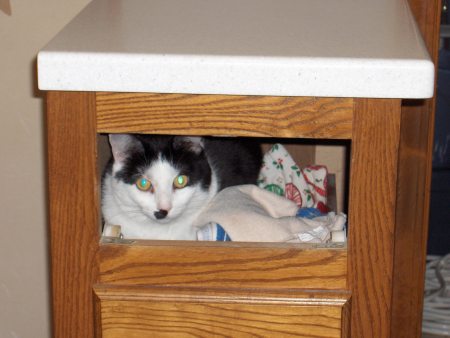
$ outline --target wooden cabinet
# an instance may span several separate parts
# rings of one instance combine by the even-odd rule
[[[47,100],[48,171],[54,336],[59,338],[184,336],[353,337],[420,337],[420,327],[427,221],[433,113],[433,100],[403,101],[399,98],[389,98],[252,95],[134,93],[130,91],[114,92],[76,88],[69,91],[48,89]],[[97,164],[97,139],[99,134],[117,132],[271,137],[351,140],[350,168],[348,244],[312,245],[143,241],[108,241],[101,238],[100,187]],[[436,57],[438,2],[410,1],[432,56]],[[122,10],[108,3],[112,12]],[[74,36],[74,27],[67,29]]]
[[[347,335],[351,326],[354,336],[365,336],[371,329],[382,337],[388,336],[390,328],[395,239],[396,175],[387,179],[378,173],[385,170],[396,172],[400,138],[401,114],[400,100],[244,97],[162,95],[165,106],[181,115],[171,122],[157,117],[166,108],[154,105],[156,94],[124,94],[49,92],[48,97],[48,117],[51,233],[55,328],[60,336],[69,337],[68,329],[84,322],[86,332],[94,332],[94,321],[105,337],[116,337],[123,335],[158,334],[156,313],[165,318],[161,324],[161,333],[170,334],[170,326],[178,321],[183,329],[179,333],[205,332],[225,335],[234,328],[243,334],[267,334],[273,330],[288,334],[327,336]],[[252,105],[261,106],[261,102],[271,102],[271,109],[291,112],[287,129],[291,137],[352,137],[349,245],[314,246],[310,245],[136,241],[117,243],[100,242],[99,185],[96,168],[97,132],[117,132],[117,127],[133,131],[134,120],[140,121],[138,127],[150,128],[150,120],[155,131],[179,132],[180,120],[192,125],[191,134],[211,134],[210,125],[232,124],[233,128],[219,130],[221,134],[248,136],[273,136],[255,123],[249,125],[238,121],[253,118]],[[246,108],[236,112],[232,122],[220,114],[223,106],[229,107],[244,102]],[[324,109],[331,120],[337,116],[343,123],[336,128],[325,119],[315,119]],[[188,99],[187,109],[174,109],[175,104]],[[190,116],[189,110],[197,111],[205,109],[205,114]],[[224,321],[228,325],[214,325],[211,318]],[[316,120],[314,133],[305,125]],[[133,110],[134,102],[139,102],[139,114]],[[117,111],[121,111],[120,125],[115,117]],[[247,330],[243,329],[243,321],[248,322]]]

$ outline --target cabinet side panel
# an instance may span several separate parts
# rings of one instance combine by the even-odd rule
[[[421,330],[424,282],[429,209],[432,163],[435,103],[435,97],[429,100],[411,101],[405,101],[402,107],[402,131],[400,149],[397,220],[395,251],[395,264],[393,308],[391,337],[421,337]],[[409,4],[414,15],[433,61],[437,66],[439,37],[439,29],[441,0],[408,0]]]

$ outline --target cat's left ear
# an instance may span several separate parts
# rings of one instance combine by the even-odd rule
[[[132,151],[138,151],[143,148],[140,143],[134,136],[127,134],[109,134],[109,140],[113,156],[116,163],[121,163],[129,156]]]
[[[174,139],[174,145],[177,146],[185,147],[193,152],[198,155],[199,154],[203,151],[204,146],[202,137],[188,136],[176,136]]]

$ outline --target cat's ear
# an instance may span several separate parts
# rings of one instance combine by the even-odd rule
[[[114,161],[118,163],[122,163],[129,155],[132,152],[138,151],[142,149],[142,145],[136,138],[131,135],[127,134],[109,134],[109,140],[111,147],[112,152],[114,159]]]
[[[174,143],[175,147],[184,147],[190,150],[196,154],[200,154],[203,150],[204,145],[203,142],[203,138],[201,137],[189,136],[176,136],[174,139]]]

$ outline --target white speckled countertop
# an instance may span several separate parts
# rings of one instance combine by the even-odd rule
[[[427,98],[433,96],[434,68],[409,9],[406,0],[213,0],[94,0],[38,54],[39,89],[46,90],[140,92],[259,95],[402,98]]]

